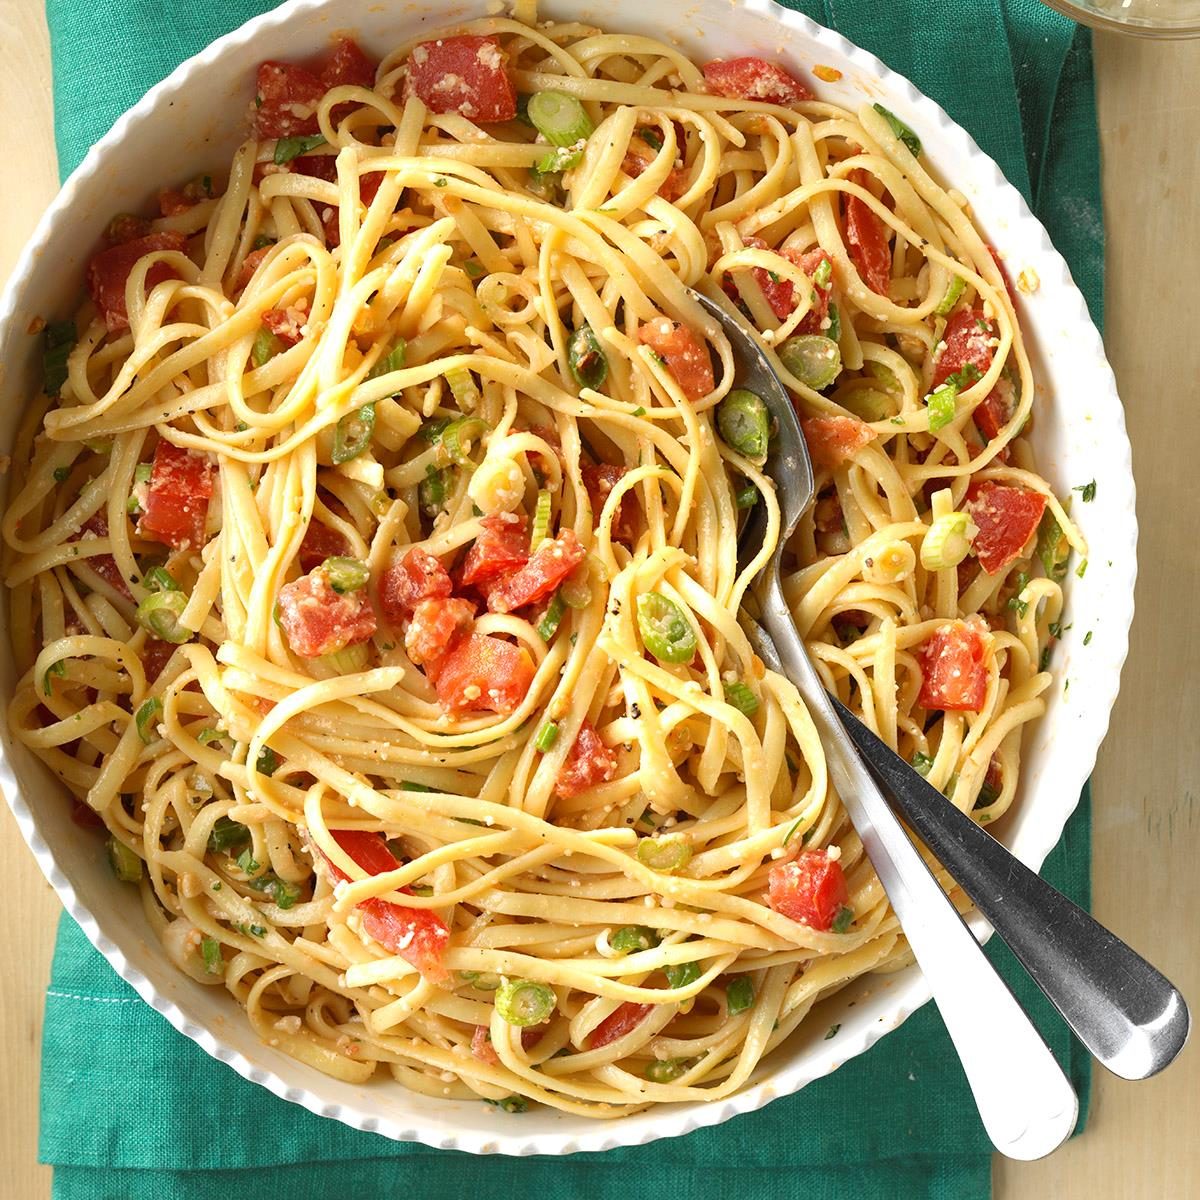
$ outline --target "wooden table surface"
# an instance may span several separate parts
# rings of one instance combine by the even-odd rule
[[[1192,417],[1200,369],[1200,338],[1193,327],[1200,238],[1194,217],[1200,181],[1200,42],[1159,44],[1101,34],[1096,49],[1108,238],[1108,351],[1120,385],[1133,444],[1141,535],[1137,613],[1120,699],[1095,775],[1095,908],[1098,918],[1129,940],[1177,982],[1194,1006],[1200,1003],[1200,966],[1195,933],[1200,897],[1193,839],[1200,835],[1200,737],[1199,642],[1190,597],[1200,589],[1200,553],[1186,514],[1195,512],[1196,464],[1200,459],[1200,423]],[[1119,1082],[1098,1069],[1089,1131],[1047,1160],[1029,1165],[996,1161],[997,1200],[1183,1200],[1200,1195],[1200,1053],[1193,1047],[1164,1076],[1139,1084]],[[8,963],[0,1012],[0,1050],[7,1080],[0,1109],[0,1200],[39,1200],[50,1195],[50,1169],[36,1164],[39,1036],[58,905],[5,809],[0,816],[0,871],[15,911],[0,931],[0,962]],[[0,73],[0,119],[21,133],[14,152],[0,157],[0,283],[8,277],[23,244],[57,187],[52,131],[50,69],[42,0],[0,0],[0,44],[6,48],[7,69]]]

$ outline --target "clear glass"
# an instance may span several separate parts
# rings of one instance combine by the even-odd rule
[[[1180,38],[1200,36],[1200,0],[1043,0],[1051,7],[1067,16],[1098,29],[1109,29],[1145,37]]]

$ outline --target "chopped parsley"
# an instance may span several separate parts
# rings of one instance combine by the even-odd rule
[[[1094,500],[1096,494],[1097,484],[1095,478],[1086,484],[1075,487],[1072,490],[1080,493],[1082,501],[1086,503]]]

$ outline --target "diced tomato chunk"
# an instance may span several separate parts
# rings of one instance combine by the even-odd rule
[[[527,563],[489,590],[487,599],[489,611],[506,613],[549,597],[584,558],[587,552],[579,542],[573,530],[564,529],[554,539],[539,546]]]
[[[708,92],[722,97],[744,99],[782,105],[791,105],[814,97],[805,84],[781,67],[757,57],[748,56],[732,59],[711,61],[702,67]]]
[[[253,126],[255,135],[260,139],[294,137],[318,133],[317,107],[328,88],[323,80],[307,69],[296,64],[267,61],[260,65],[257,72],[256,105]]]
[[[843,195],[845,233],[848,254],[860,277],[870,289],[881,295],[887,296],[891,276],[892,262],[885,224],[867,204],[857,197],[847,193]],[[850,172],[848,179],[866,189],[869,176],[862,168]]]
[[[626,467],[605,463],[595,465],[581,464],[581,475],[591,503],[594,522],[598,522],[603,507],[611,490],[627,472]],[[618,507],[612,525],[612,535],[615,541],[631,543],[634,536],[633,520],[630,511],[630,493],[625,493]]]
[[[104,821],[96,811],[88,804],[72,797],[70,817],[73,823],[82,828],[95,829],[104,828]]]
[[[298,552],[298,560],[301,570],[307,573],[318,567],[329,557],[346,555],[349,549],[348,543],[343,534],[316,519],[312,519],[307,527]]]
[[[179,549],[198,549],[204,545],[209,501],[213,495],[215,483],[214,465],[207,457],[175,446],[161,439],[156,448],[150,481],[146,492],[145,509],[138,522],[137,531],[142,535]]]
[[[262,314],[262,325],[289,347],[295,345],[303,338],[303,329],[308,315],[294,306],[283,309],[270,309]]]
[[[243,260],[237,283],[238,290],[244,289],[250,282],[259,266],[273,247],[267,246],[251,252]]]
[[[89,293],[104,319],[109,333],[128,329],[125,289],[128,279],[136,263],[146,255],[158,251],[182,252],[186,246],[186,236],[172,231],[152,234],[115,245],[100,252],[92,258],[87,271]],[[173,268],[164,262],[157,262],[146,273],[145,284],[147,293],[160,283],[177,276]]]
[[[771,865],[768,878],[768,900],[771,908],[792,920],[820,931],[830,930],[839,911],[847,902],[848,892],[844,873],[840,863],[823,850],[801,852],[795,859]]]
[[[121,213],[112,218],[106,228],[104,236],[108,245],[118,245],[143,238],[151,232],[151,224],[148,218],[129,213]]]
[[[327,571],[321,566],[283,587],[279,594],[279,620],[291,649],[302,657],[313,658],[337,652],[347,646],[365,641],[373,635],[378,625],[366,588],[338,594],[330,584]]]
[[[990,368],[993,357],[993,349],[990,343],[993,335],[991,326],[984,318],[981,308],[956,310],[948,320],[942,339],[944,346],[935,364],[931,387],[937,388],[951,376],[959,374],[969,365],[981,377]],[[974,373],[968,370],[968,376]]]
[[[90,556],[85,560],[87,565],[125,599],[132,600],[132,595],[115,559],[111,554]],[[98,538],[105,538],[110,536],[106,517],[103,512],[96,512],[83,524],[79,536],[70,540],[85,540],[88,534]]]
[[[494,636],[470,633],[453,644],[445,654],[427,665],[426,672],[432,680],[439,701],[446,710],[455,712],[488,711],[506,714],[517,708],[527,693],[534,677],[534,666],[527,650]]]
[[[799,266],[812,281],[822,264],[828,264],[830,280],[823,286],[814,281],[813,285],[814,297],[809,310],[798,326],[798,333],[827,333],[824,323],[829,314],[832,292],[832,259],[826,251],[818,246],[798,254],[793,251],[784,250],[784,255]]]
[[[145,642],[140,656],[147,680],[152,682],[159,676],[177,647],[173,643],[153,638],[148,638]]]
[[[638,327],[638,340],[648,346],[665,361],[667,368],[678,383],[686,398],[695,401],[712,392],[715,386],[712,364],[707,346],[692,328],[661,315]]]
[[[922,708],[934,710],[979,711],[985,702],[988,674],[984,663],[985,647],[979,632],[973,625],[963,621],[955,621],[939,628],[927,639],[921,650],[922,683],[917,702]]]
[[[511,120],[517,115],[516,91],[506,68],[506,57],[495,37],[463,35],[421,43],[412,49],[407,66],[407,87],[434,113],[457,113],[476,123],[491,123]]]
[[[492,1043],[488,1027],[480,1025],[475,1027],[471,1043],[472,1054],[478,1060],[491,1065],[496,1065],[501,1061]],[[537,1045],[543,1038],[546,1030],[530,1027],[521,1030],[521,1041],[523,1049],[527,1051]]]
[[[529,538],[525,513],[501,513],[482,519],[480,532],[464,558],[460,581],[465,586],[483,585],[523,567],[530,557]]]
[[[873,440],[876,435],[865,423],[851,417],[835,415],[824,417],[802,418],[800,422],[813,464],[817,468],[834,469],[844,462],[853,458],[861,448]]]
[[[634,179],[640,177],[657,157],[657,151],[640,137],[635,135],[630,141],[621,168]],[[688,172],[684,167],[674,166],[656,191],[667,202],[675,202],[688,188]]]
[[[639,1025],[651,1011],[651,1005],[626,1002],[622,1004],[596,1026],[590,1036],[588,1044],[588,1049],[598,1049],[610,1044],[629,1033]]]
[[[983,401],[974,409],[972,416],[977,428],[989,441],[995,438],[1011,420],[1016,408],[1016,400],[1014,388],[1010,381],[1002,378]]]
[[[1044,495],[1024,488],[1007,486],[991,480],[984,480],[972,484],[967,493],[964,507],[979,531],[971,544],[984,570],[990,574],[997,574],[1017,558],[1036,532],[1046,506]]]
[[[379,600],[385,619],[394,625],[408,617],[423,599],[450,597],[453,588],[451,578],[438,558],[419,547],[413,547],[400,559],[392,562],[382,573],[379,586]]]
[[[163,189],[158,192],[158,202],[161,215],[165,217],[175,215],[186,211],[197,203],[197,199],[190,198],[182,190],[174,189]]]
[[[376,65],[362,50],[354,40],[342,37],[336,44],[332,53],[320,71],[320,78],[327,89],[343,85],[354,85],[369,89],[373,88],[376,72]]]
[[[444,965],[444,958],[449,939],[449,930],[444,921],[431,909],[411,908],[378,898],[371,898],[358,905],[364,931],[386,949],[402,957],[435,983],[444,983],[450,976]],[[396,869],[400,864],[388,848],[383,835],[359,831],[337,830],[331,832],[340,847],[369,875],[377,875]],[[335,881],[346,881],[349,877],[322,855],[322,859]],[[411,888],[403,887],[399,891],[411,895]]]
[[[558,775],[556,786],[557,793],[564,798],[570,798],[611,779],[615,776],[618,764],[616,753],[604,744],[590,721],[585,720]]]
[[[795,307],[795,287],[790,280],[772,277],[771,273],[762,267],[754,267],[753,275],[775,316],[784,321]],[[822,286],[813,281],[809,310],[798,325],[798,333],[821,333],[823,323],[828,314],[832,289],[832,278]],[[788,250],[781,251],[783,257],[800,267],[811,280],[823,263],[828,263],[832,269],[832,259],[822,248],[816,247],[803,252]],[[769,249],[768,245],[761,237],[749,236],[744,239],[744,246],[760,249]],[[722,287],[735,301],[740,298],[736,287],[728,280]]]
[[[473,601],[456,598],[435,598],[422,600],[417,604],[410,624],[405,632],[405,647],[412,662],[419,665],[437,658],[445,652],[457,636],[470,629],[473,623],[476,605]]]

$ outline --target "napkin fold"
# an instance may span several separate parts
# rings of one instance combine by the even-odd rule
[[[983,1200],[990,1195],[991,1151],[941,1019],[930,1004],[868,1052],[797,1094],[712,1129],[638,1148],[560,1158],[485,1158],[387,1141],[312,1115],[247,1082],[176,1032],[119,978],[64,915],[47,990],[43,1042],[39,1159],[54,1166],[54,1200],[227,1200],[232,1195],[310,1200],[357,1196],[457,1200],[465,1195],[532,1196],[555,1200],[654,1200],[744,1193],[766,1200]],[[875,53],[941,104],[998,163],[1031,204],[1065,257],[1098,323],[1103,313],[1103,229],[1090,36],[1034,0],[793,0],[789,4]],[[125,109],[183,59],[271,5],[258,0],[46,0],[53,55],[57,147],[64,177]],[[995,939],[989,949],[1081,1094],[1081,1129],[1087,1112],[1090,1059]],[[1089,903],[1090,798],[1087,790],[1042,873],[1077,903]]]

